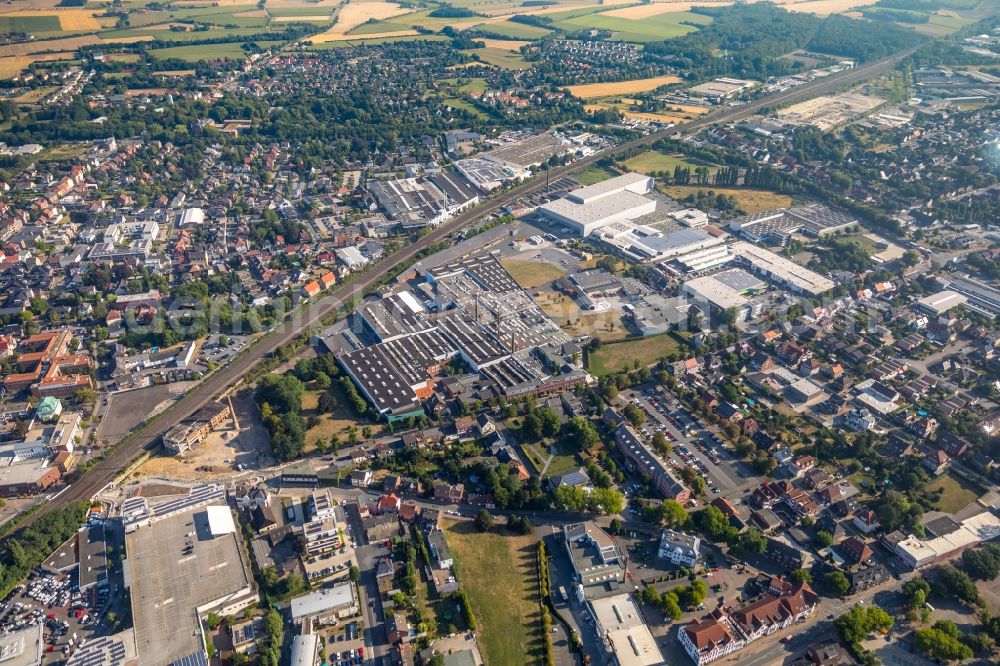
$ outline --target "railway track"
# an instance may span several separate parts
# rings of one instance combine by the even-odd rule
[[[480,218],[500,210],[545,186],[546,178],[537,177],[518,185],[441,225],[415,243],[400,250],[380,264],[384,271],[373,271],[331,292],[307,309],[304,316],[282,325],[261,338],[240,357],[202,381],[150,424],[146,425],[64,491],[44,504],[4,537],[4,541],[48,512],[76,501],[90,499],[129,466],[143,451],[155,448],[160,437],[168,430],[203,407],[245,377],[255,365],[281,347],[286,346],[300,333],[313,327],[359,294],[367,291],[377,284],[384,274],[400,267],[417,257],[419,253]],[[659,140],[712,125],[738,120],[770,107],[811,98],[872,78],[890,70],[916,49],[908,49],[883,59],[718,113],[711,113],[692,121],[642,136],[601,152],[549,170],[548,181],[568,176],[615,155],[638,148],[647,147]]]

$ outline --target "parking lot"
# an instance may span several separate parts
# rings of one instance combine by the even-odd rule
[[[717,435],[699,419],[693,416],[672,396],[648,388],[645,392],[635,391],[623,392],[623,396],[643,409],[647,416],[647,421],[639,430],[650,439],[658,432],[662,432],[671,445],[672,451],[667,461],[677,471],[684,467],[693,467],[705,481],[708,493],[729,498],[742,496],[744,491],[756,485],[750,470],[727,449]]]
[[[77,647],[82,647],[95,636],[102,633],[103,623],[99,621],[108,605],[108,588],[94,589],[83,592],[79,591],[76,570],[66,574],[34,573],[0,607],[0,631],[6,634],[36,624],[43,624],[43,663],[52,663],[63,660]]]

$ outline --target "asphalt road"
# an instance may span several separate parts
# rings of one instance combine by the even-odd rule
[[[388,258],[381,265],[385,270],[373,270],[354,281],[333,291],[306,309],[304,313],[262,337],[240,357],[211,375],[180,399],[155,421],[136,432],[132,438],[95,466],[58,497],[44,504],[4,539],[17,534],[25,527],[52,510],[80,500],[88,500],[112,480],[146,449],[154,448],[162,434],[194,413],[236,384],[260,362],[279,348],[287,345],[301,332],[319,324],[325,317],[377,283],[385,273],[413,259],[423,250],[482,217],[502,209],[545,185],[546,178],[537,177],[518,185],[472,209],[464,212]],[[911,48],[888,58],[799,86],[793,89],[718,113],[708,114],[696,120],[638,138],[615,147],[550,170],[548,181],[569,176],[602,160],[624,151],[648,146],[658,140],[714,124],[730,122],[753,114],[765,108],[822,95],[884,73],[913,52]]]

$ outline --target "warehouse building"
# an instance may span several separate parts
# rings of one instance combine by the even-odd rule
[[[456,161],[454,165],[458,172],[477,188],[485,193],[498,188],[504,184],[517,178],[518,174],[509,166],[493,160],[478,158],[469,158]]]
[[[653,189],[653,178],[642,174],[630,173],[574,190],[561,199],[544,204],[538,208],[538,212],[553,223],[565,225],[583,237],[587,237],[594,231],[614,222],[634,219],[653,212],[656,208],[656,201],[645,196]]]
[[[595,232],[593,237],[602,242],[621,254],[635,261],[657,263],[699,252],[720,249],[726,244],[726,236],[716,235],[703,228],[688,228],[671,231],[661,231],[652,227],[634,224],[628,221],[621,221],[607,224]]]
[[[729,223],[730,231],[753,243],[785,246],[793,234],[800,233],[813,238],[822,238],[830,234],[841,231],[858,224],[858,220],[849,214],[834,210],[822,204],[810,204],[786,209],[775,209],[757,212],[734,220]]]
[[[965,304],[968,299],[964,296],[954,291],[949,290],[945,290],[923,297],[917,301],[917,307],[927,313],[939,316],[947,312],[953,308]]]
[[[367,400],[382,414],[391,421],[422,414],[421,402],[431,396],[435,377],[439,374],[441,366],[458,352],[453,344],[436,328],[345,353],[337,356],[337,361],[352,379]]]
[[[883,540],[908,568],[915,569],[950,558],[966,549],[1000,537],[1000,520],[987,510],[958,523],[946,516],[927,525],[933,538],[922,540],[912,535],[899,540],[891,539]]]
[[[770,251],[745,242],[737,242],[729,247],[739,262],[761,275],[796,293],[811,296],[817,296],[835,287],[833,281]]]
[[[700,97],[704,97],[712,100],[718,102],[728,99],[750,90],[759,84],[755,81],[721,77],[705,83],[700,84],[689,89],[689,94]]]
[[[305,595],[291,599],[290,612],[293,623],[299,625],[308,620],[315,625],[335,624],[338,620],[356,614],[360,609],[357,592],[353,581],[346,581],[335,584],[331,587],[325,587]]]
[[[459,212],[478,203],[480,196],[465,180],[455,174],[442,170],[415,177],[381,181],[370,181],[367,186],[391,219],[403,227],[412,229],[438,225]]]
[[[759,316],[763,301],[750,299],[753,294],[765,289],[766,285],[762,280],[742,269],[734,268],[711,275],[697,278],[685,282],[682,288],[683,293],[691,297],[697,303],[706,303],[717,311],[736,310],[737,320],[741,321]]]

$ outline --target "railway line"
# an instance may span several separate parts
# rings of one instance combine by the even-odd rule
[[[241,356],[203,380],[151,423],[144,426],[74,483],[24,519],[3,541],[52,510],[77,501],[90,499],[129,466],[143,451],[155,448],[157,441],[165,432],[203,407],[242,379],[261,361],[278,349],[289,344],[300,333],[313,327],[359,294],[363,294],[377,284],[384,274],[418,257],[419,253],[479,219],[504,208],[545,186],[546,178],[536,177],[514,187],[441,225],[415,243],[400,250],[383,261],[376,270],[332,291],[305,310],[303,317],[293,316],[291,323],[284,323],[262,337]],[[884,74],[915,50],[909,49],[883,59],[721,112],[708,114],[695,120],[633,139],[614,147],[549,170],[549,181],[571,175],[619,153],[650,146],[658,140],[712,125],[734,121],[774,106],[809,99]]]

